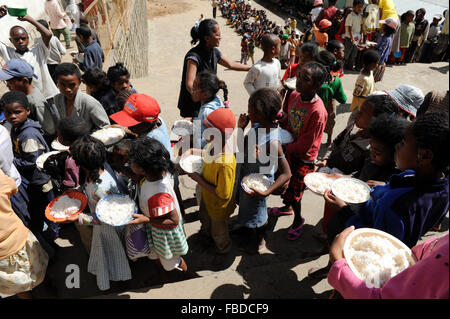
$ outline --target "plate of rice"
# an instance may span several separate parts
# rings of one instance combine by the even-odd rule
[[[292,90],[296,90],[296,86],[297,78],[295,77],[291,78],[289,78],[285,80],[285,86],[288,88]]]
[[[191,121],[185,120],[178,120],[176,121],[175,121],[172,127],[171,131],[175,134],[179,136],[192,135],[193,133],[193,124]]]
[[[334,181],[331,186],[332,193],[339,198],[347,203],[352,204],[360,204],[365,202],[369,200],[370,196],[370,187],[364,182],[356,178],[352,178],[342,177]]]
[[[294,139],[291,133],[288,131],[284,129],[280,129],[280,134],[279,139],[280,137],[280,143],[283,145],[291,143],[295,140]]]
[[[68,192],[59,196],[50,202],[47,206],[45,211],[45,215],[48,220],[58,223],[61,222],[65,222],[70,217],[79,215],[85,208],[87,204],[87,197],[83,193],[77,192]]]
[[[128,195],[120,194],[112,194],[104,197],[98,202],[95,210],[95,214],[100,221],[106,224],[113,226],[123,226],[134,220],[132,215],[137,213],[137,208],[136,204]]]
[[[350,268],[355,275],[366,283],[370,287],[380,288],[391,278],[395,276],[407,268],[415,264],[416,260],[411,250],[402,242],[393,236],[385,232],[376,229],[368,228],[361,228],[350,233],[345,242],[343,250],[344,256]]]
[[[69,150],[70,147],[68,146],[66,146],[62,144],[56,139],[52,141],[51,145],[52,149],[59,151],[64,151]]]
[[[184,171],[188,173],[192,173],[197,172],[195,173],[201,174],[203,166],[203,158],[199,155],[191,154],[189,155],[185,154],[187,155],[182,155],[179,162],[180,166]]]
[[[99,140],[106,146],[110,146],[117,143],[123,139],[126,133],[124,129],[117,127],[105,127],[92,133],[91,136]]]
[[[36,160],[36,166],[39,170],[43,170],[44,166],[44,164],[50,156],[54,155],[59,153],[61,151],[52,151],[50,152],[44,153],[39,156]]]
[[[319,195],[323,195],[326,191],[331,189],[331,186],[336,179],[340,177],[340,175],[336,174],[329,174],[318,172],[308,173],[304,178],[304,181],[308,189],[309,189],[313,192]]]
[[[244,176],[241,182],[241,186],[245,192],[249,193],[253,193],[253,189],[255,189],[261,192],[265,192],[271,185],[272,184],[269,179],[268,177],[263,174],[256,173],[252,173],[245,176]]]

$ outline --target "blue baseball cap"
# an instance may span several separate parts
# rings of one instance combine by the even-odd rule
[[[34,68],[28,62],[18,59],[11,59],[5,63],[0,71],[0,80],[4,81],[9,80],[16,77],[21,78],[25,77],[28,78],[33,78],[31,77],[38,78],[34,73]]]

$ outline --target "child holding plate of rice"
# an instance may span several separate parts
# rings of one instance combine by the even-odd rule
[[[250,97],[248,104],[248,114],[241,114],[238,123],[238,140],[242,140],[243,129],[250,123],[255,123],[244,140],[244,149],[238,152],[244,155],[244,162],[240,166],[238,181],[247,175],[253,173],[261,173],[269,179],[271,185],[268,189],[261,191],[253,186],[251,194],[239,187],[236,194],[236,202],[239,206],[238,222],[250,231],[247,250],[249,252],[260,251],[265,248],[265,230],[268,224],[267,197],[273,192],[288,182],[291,175],[290,167],[285,157],[280,141],[280,129],[276,120],[277,115],[281,107],[281,97],[275,89],[263,88],[254,92]],[[279,176],[275,179],[275,173],[280,170]]]
[[[406,129],[402,141],[396,146],[395,157],[396,166],[403,172],[391,177],[389,183],[372,188],[371,197],[355,215],[351,210],[348,205],[329,191],[325,193],[324,197],[328,204],[337,211],[328,221],[327,226],[330,244],[338,233],[348,226],[353,225],[357,228],[365,227],[378,229],[388,233],[400,240],[409,247],[413,247],[421,237],[427,232],[447,213],[449,206],[448,180],[443,173],[448,164],[449,156],[448,150],[441,145],[448,145],[448,135],[449,131],[448,118],[443,112],[432,112],[419,117]],[[328,264],[328,266],[318,270],[310,271],[310,276],[317,278],[325,276],[332,264]]]
[[[115,227],[107,224],[101,223],[95,218],[89,215],[83,213],[74,218],[68,218],[72,221],[76,221],[80,224],[93,225],[93,229],[91,237],[91,243],[88,248],[90,253],[87,271],[97,276],[97,285],[100,290],[108,290],[110,286],[109,280],[120,281],[126,281],[132,278],[131,272],[124,246],[125,226]],[[83,191],[88,199],[88,206],[91,213],[95,214],[97,204],[104,196],[112,194],[125,194],[127,190],[122,185],[110,167],[106,164],[106,150],[104,144],[98,140],[88,135],[78,139],[71,145],[70,150],[73,158],[85,177],[83,182],[81,182]],[[88,231],[80,233],[83,243],[90,240]]]

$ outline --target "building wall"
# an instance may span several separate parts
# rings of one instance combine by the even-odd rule
[[[147,0],[134,0],[134,4],[130,11],[130,15],[128,20],[128,24],[125,28],[122,24],[118,30],[114,42],[114,48],[112,49],[105,62],[105,70],[117,62],[123,62],[124,64],[130,72],[133,78],[138,78],[147,76],[148,72],[148,47],[149,43],[147,15]]]

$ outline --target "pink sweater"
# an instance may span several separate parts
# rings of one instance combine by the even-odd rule
[[[432,238],[423,243],[412,248],[413,253],[417,258],[418,262],[397,275],[386,282],[382,288],[368,288],[363,281],[357,278],[349,267],[344,258],[337,260],[332,266],[328,275],[328,282],[346,299],[449,299],[449,233],[439,238]]]

